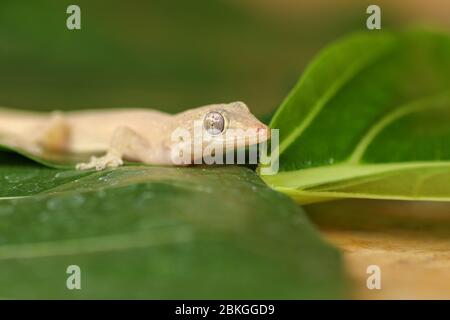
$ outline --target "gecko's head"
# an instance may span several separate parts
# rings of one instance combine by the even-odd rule
[[[190,132],[190,141],[183,140],[186,144],[198,145],[201,143],[203,150],[212,148],[216,151],[221,148],[225,152],[239,148],[243,148],[263,142],[270,138],[270,131],[268,127],[257,119],[243,102],[234,102],[226,104],[215,104],[189,110],[178,115],[177,125]]]
[[[204,141],[211,141],[221,143],[228,145],[232,144],[236,147],[245,147],[257,143],[265,142],[270,136],[270,131],[268,127],[257,119],[250,111],[244,102],[233,102],[233,103],[213,105],[204,107],[202,111],[203,117],[202,122]]]

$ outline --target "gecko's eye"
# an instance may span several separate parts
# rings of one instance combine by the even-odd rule
[[[225,120],[221,113],[214,111],[206,114],[203,124],[205,130],[211,135],[217,135],[223,132],[225,127]]]

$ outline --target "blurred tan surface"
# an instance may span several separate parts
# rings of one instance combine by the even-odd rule
[[[339,201],[314,205],[306,208],[312,220],[318,225],[326,239],[342,250],[351,285],[349,298],[358,299],[450,299],[450,204],[442,203],[425,203],[382,201],[359,201]],[[367,270],[368,265],[378,265],[381,270],[381,289],[368,289],[366,283],[368,277]]]

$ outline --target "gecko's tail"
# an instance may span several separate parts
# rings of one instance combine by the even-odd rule
[[[14,141],[26,141],[28,145],[33,145],[44,148],[48,150],[62,152],[67,150],[70,137],[70,133],[69,126],[63,115],[59,112],[55,112],[50,115],[46,113],[4,108],[0,107],[0,132],[4,137],[2,142],[6,147],[15,145]]]

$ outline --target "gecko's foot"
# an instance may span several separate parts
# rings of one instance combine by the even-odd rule
[[[102,170],[106,168],[114,168],[122,165],[123,161],[120,156],[114,153],[107,153],[106,155],[101,157],[97,157],[93,156],[88,163],[80,163],[76,165],[76,169],[81,170],[95,169],[98,171]]]

